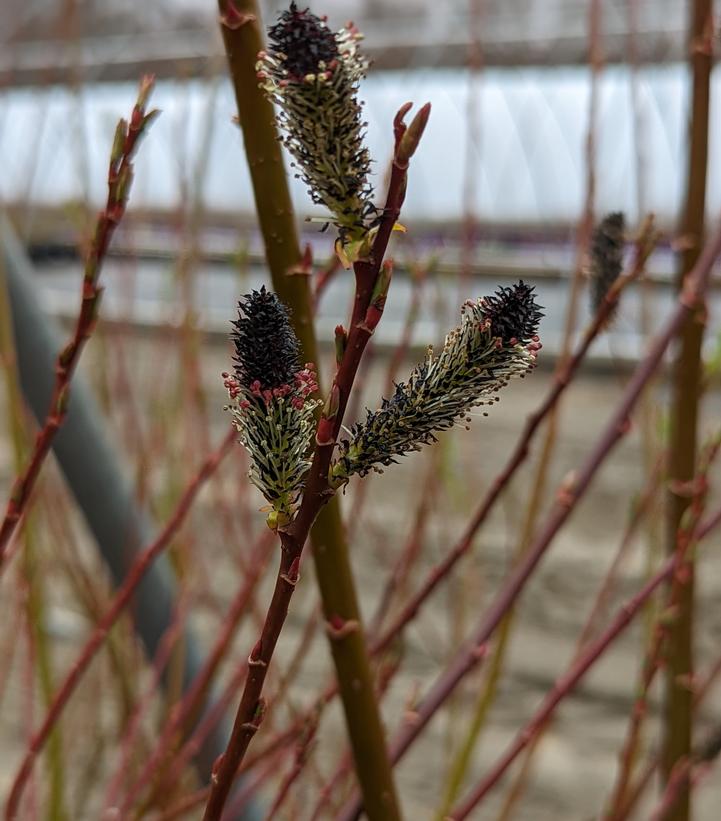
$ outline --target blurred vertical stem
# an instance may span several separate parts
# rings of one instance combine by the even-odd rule
[[[687,275],[699,257],[703,236],[707,169],[710,77],[712,66],[713,29],[711,0],[693,0],[689,7],[691,15],[688,44],[691,81],[691,103],[686,194],[679,239],[682,248],[679,258],[678,289],[683,289]],[[677,535],[692,495],[686,491],[695,471],[701,368],[701,349],[704,327],[702,312],[698,310],[688,318],[682,330],[672,378],[671,421],[668,468],[669,478],[667,531],[667,552],[676,551]],[[693,691],[688,682],[693,673],[694,607],[694,583],[693,562],[685,564],[687,581],[679,599],[680,605],[678,616],[670,630],[666,674],[665,729],[662,757],[663,777],[668,780],[676,763],[690,754],[692,741]],[[687,821],[690,817],[690,790],[684,786],[668,818],[672,821]]]
[[[37,668],[36,672],[45,709],[49,706],[54,696],[55,686],[50,650],[45,624],[46,620],[44,577],[37,545],[36,514],[31,511],[28,516],[23,534],[24,546],[22,557],[23,572],[27,585],[26,614],[35,647]],[[63,745],[59,725],[53,729],[48,742],[47,765],[49,780],[48,807],[45,816],[49,821],[66,821],[64,785]]]
[[[312,320],[313,307],[307,272],[299,273],[301,250],[272,106],[258,88],[255,66],[257,53],[264,48],[261,17],[256,0],[219,1],[221,28],[233,83],[261,232],[265,243],[266,257],[274,288],[281,300],[292,308],[292,319],[306,361],[318,362],[317,347]],[[369,818],[390,821],[400,817],[369,661],[363,630],[358,629],[330,642],[359,784]],[[313,555],[325,618],[362,624],[337,497],[320,510],[311,532]],[[378,800],[381,796],[391,797],[392,807]]]

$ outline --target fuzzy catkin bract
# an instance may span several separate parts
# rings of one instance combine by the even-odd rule
[[[396,461],[396,457],[420,449],[421,445],[436,441],[435,433],[450,428],[459,420],[464,419],[471,408],[496,401],[496,394],[515,376],[522,376],[533,367],[540,345],[536,334],[542,313],[534,298],[533,289],[521,281],[511,288],[501,288],[494,295],[464,304],[461,311],[461,324],[447,335],[443,348],[437,356],[430,348],[425,360],[414,368],[407,382],[397,384],[392,397],[383,399],[380,409],[366,412],[366,420],[353,425],[349,437],[340,442],[338,457],[330,472],[335,485],[343,484],[354,474],[364,475]]]
[[[324,20],[292,3],[270,30],[268,51],[260,52],[256,68],[261,87],[278,109],[278,121],[284,133],[283,141],[295,160],[313,201],[326,207],[344,242],[359,241],[374,222],[376,210],[372,202],[372,189],[368,181],[370,157],[365,146],[361,105],[357,97],[359,83],[366,73],[369,64],[359,51],[358,43],[362,36],[352,25],[331,33]]]
[[[223,373],[224,383],[231,401],[228,406],[239,434],[239,439],[249,454],[251,463],[249,477],[272,507],[267,523],[273,528],[284,526],[292,520],[310,463],[309,455],[315,424],[313,413],[317,403],[311,396],[317,387],[313,363],[301,366],[299,359],[299,343],[290,323],[288,310],[273,293],[263,288],[244,296],[238,303],[238,319],[232,323],[231,341],[234,347],[234,374]]]

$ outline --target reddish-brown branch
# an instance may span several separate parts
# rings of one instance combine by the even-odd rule
[[[342,267],[338,255],[334,254],[326,267],[319,271],[315,279],[313,294],[313,310],[317,313],[323,295],[331,282]]]
[[[281,532],[281,560],[274,590],[260,637],[249,655],[247,676],[230,739],[225,753],[219,758],[212,778],[211,791],[204,815],[205,821],[218,821],[220,817],[234,778],[252,738],[257,731],[266,706],[261,696],[269,664],[288,611],[289,603],[299,578],[300,556],[311,526],[321,507],[333,493],[327,479],[337,430],[362,353],[372,333],[356,325],[351,331],[346,352],[331,390],[331,400],[319,423],[316,449],[304,492],[304,499],[296,518],[285,532]]]
[[[285,776],[270,808],[266,816],[266,821],[273,821],[290,792],[291,787],[303,770],[310,754],[310,747],[315,737],[318,725],[318,715],[314,714],[305,726],[301,737],[297,743],[292,768]]]
[[[677,604],[684,582],[684,570],[689,561],[688,548],[697,541],[701,532],[698,520],[703,504],[703,493],[694,501],[695,513],[694,520],[687,523],[687,528],[681,537],[678,550],[629,603],[622,607],[611,624],[578,658],[567,672],[556,683],[540,707],[499,761],[471,792],[448,816],[448,821],[462,821],[497,783],[523,749],[539,734],[557,707],[638,613],[649,598],[663,583],[672,582],[672,591],[669,597],[671,607]],[[672,806],[671,799],[676,793],[669,788],[668,807]],[[659,820],[667,816],[662,813],[653,817]],[[677,782],[674,786],[677,792],[683,786]],[[679,772],[679,782],[683,776]]]
[[[222,693],[194,730],[191,736],[173,757],[172,762],[172,768],[168,773],[166,779],[170,784],[180,777],[188,763],[196,754],[210,733],[226,715],[233,702],[234,697],[245,678],[246,670],[244,664],[237,668],[226,685]],[[143,781],[134,787],[125,803],[126,807],[132,807],[138,793],[138,787],[145,786]],[[269,756],[276,752],[276,748],[268,752]],[[148,771],[148,776],[152,777],[152,772]],[[151,795],[148,804],[153,799]],[[209,794],[209,789],[206,798]]]
[[[328,813],[331,799],[337,796],[343,782],[353,771],[353,759],[349,751],[341,756],[339,764],[329,780],[319,789],[319,797],[309,821],[316,821]],[[380,701],[387,692],[390,685],[400,666],[401,656],[397,656],[388,662],[381,665],[377,677],[377,696]]]
[[[336,492],[327,482],[335,444],[363,353],[382,315],[391,273],[390,267],[383,266],[384,256],[405,195],[408,162],[418,144],[430,112],[430,105],[423,106],[408,128],[402,121],[411,104],[405,104],[394,119],[395,147],[386,205],[373,242],[369,258],[355,263],[356,289],[351,323],[346,346],[317,427],[315,452],[305,485],[302,502],[296,518],[285,530],[280,531],[281,559],[275,587],[261,634],[249,656],[247,678],[226,752],[218,759],[212,779],[210,796],[204,814],[204,821],[219,821],[233,781],[250,742],[257,730],[265,709],[262,693],[266,675],[277,641],[286,618],[290,601],[299,577],[300,557],[311,527],[322,507]],[[392,782],[377,796],[365,791],[377,805],[368,811],[372,818],[399,818]],[[331,621],[328,629],[341,637],[348,631],[359,630],[359,625],[346,622],[336,624]],[[363,754],[356,749],[356,757]],[[364,777],[360,767],[359,778]]]
[[[575,652],[580,652],[593,636],[595,626],[602,618],[608,606],[608,602],[617,583],[620,570],[639,527],[643,521],[648,515],[662,479],[663,458],[659,456],[653,468],[647,484],[639,499],[635,502],[631,518],[627,525],[617,552],[599,590],[593,605],[578,639]]]
[[[647,221],[638,244],[634,264],[628,275],[619,278],[608,292],[602,305],[587,329],[576,351],[554,378],[551,389],[542,404],[529,416],[522,434],[502,472],[497,476],[459,541],[429,574],[420,587],[384,632],[371,646],[372,653],[382,652],[416,615],[423,604],[471,547],[476,533],[529,453],[530,445],[537,430],[554,408],[584,359],[593,341],[604,328],[615,310],[623,288],[641,273],[651,249],[652,225]]]
[[[560,702],[569,694],[588,670],[626,627],[660,585],[671,578],[679,565],[678,556],[672,556],[663,567],[642,589],[630,602],[621,609],[612,623],[588,648],[566,674],[557,680],[555,685],[533,717],[526,725],[500,760],[462,802],[449,813],[447,821],[460,821],[468,816],[481,800],[494,786],[519,754],[534,738],[548,720]]]
[[[275,291],[292,310],[293,323],[307,361],[317,362],[308,276],[287,276],[302,267],[305,261],[299,246],[272,104],[258,87],[255,66],[257,54],[264,46],[258,0],[219,0],[221,28],[236,98],[261,231],[264,239],[269,270]],[[324,617],[328,621],[336,617],[359,624],[359,630],[329,644],[343,703],[345,722],[354,752],[357,774],[362,790],[371,796],[394,793],[392,772],[387,755],[381,718],[373,696],[372,677],[344,530],[337,500],[333,499],[320,510],[311,532],[316,579],[319,587]],[[408,155],[409,139],[403,150]]]
[[[625,802],[610,817],[607,821],[626,821],[650,782],[654,772],[661,762],[661,753],[657,751],[647,763],[642,773],[637,779],[634,785],[627,790]],[[694,708],[701,704],[721,670],[721,656],[712,666],[697,686],[693,687]],[[721,526],[721,507],[713,513],[708,516],[697,526],[693,538],[694,542],[701,542],[717,527]]]
[[[671,816],[678,803],[681,793],[686,789],[695,788],[709,773],[721,753],[721,729],[717,727],[695,753],[679,761],[673,770],[659,802],[650,815],[651,821],[667,821]]]
[[[105,802],[106,806],[113,806],[121,784],[131,770],[131,757],[136,739],[142,727],[142,723],[151,706],[161,684],[161,678],[169,663],[185,624],[188,608],[188,596],[183,594],[174,610],[172,620],[161,641],[152,663],[152,676],[149,684],[134,706],[132,713],[127,722],[127,728],[120,742],[120,762],[115,774],[110,781]]]
[[[721,250],[721,228],[719,228],[694,268],[671,316],[651,347],[645,358],[640,362],[626,388],[622,398],[605,430],[571,484],[565,484],[560,490],[556,506],[521,562],[515,568],[487,613],[483,616],[474,632],[433,686],[414,713],[413,721],[401,729],[391,747],[391,755],[394,762],[399,760],[467,673],[476,666],[485,653],[488,640],[506,614],[512,607],[556,535],[587,490],[596,472],[616,444],[629,430],[630,415],[645,387],[659,366],[670,343],[677,336],[688,316],[694,312],[704,297],[712,267]],[[357,818],[363,806],[356,796],[341,816],[344,820]]]
[[[663,664],[663,651],[670,634],[673,622],[680,610],[686,585],[691,574],[691,563],[687,558],[703,509],[708,482],[708,471],[721,445],[721,438],[710,445],[705,457],[703,465],[693,484],[690,514],[677,536],[675,556],[678,560],[679,572],[674,575],[666,606],[656,621],[650,646],[647,651],[637,695],[632,708],[629,729],[621,752],[618,776],[609,806],[607,817],[612,820],[616,811],[625,805],[636,756],[641,728],[646,715],[648,694],[656,674]]]
[[[184,797],[175,804],[157,816],[155,821],[177,821],[177,819],[187,818],[190,811],[200,807],[206,802],[209,792],[209,787],[204,787]]]
[[[243,578],[243,582],[229,607],[219,634],[196,677],[179,702],[175,705],[150,757],[145,761],[140,778],[130,787],[126,789],[126,796],[120,809],[122,814],[127,814],[142,791],[152,779],[160,785],[168,782],[177,783],[183,770],[206,736],[199,740],[194,733],[192,739],[172,759],[172,771],[163,779],[163,762],[168,761],[173,751],[173,746],[178,736],[186,731],[201,707],[215,675],[236,632],[241,619],[248,611],[248,606],[257,584],[268,564],[270,547],[273,540],[272,534],[268,531],[261,536],[250,554],[249,568]],[[223,711],[218,711],[217,720],[221,718]],[[200,725],[194,732],[200,732]]]
[[[704,538],[713,530],[717,527],[721,526],[721,507],[706,518],[700,525],[696,537],[699,540]]]
[[[146,114],[146,105],[154,83],[153,77],[145,77],[141,82],[138,97],[129,121],[121,120],[116,130],[108,171],[108,193],[105,208],[98,216],[93,240],[86,258],[82,287],[80,308],[72,337],[57,357],[55,371],[55,382],[48,412],[24,471],[15,480],[0,529],[0,569],[8,545],[28,504],[43,463],[66,416],[70,394],[70,382],[83,348],[93,331],[97,320],[102,292],[98,282],[111,238],[125,211],[133,179],[133,167],[132,160],[141,138],[157,113],[154,109]]]
[[[381,592],[376,610],[369,627],[369,635],[374,636],[379,634],[384,619],[398,590],[406,584],[421,550],[426,529],[433,506],[433,500],[439,489],[439,462],[435,452],[431,457],[420,497],[413,516],[411,530]],[[368,476],[362,487],[366,487]]]
[[[412,107],[412,103],[405,103],[396,114],[393,125],[395,144],[387,197],[381,220],[374,238],[369,258],[360,260],[354,264],[356,287],[351,323],[352,330],[363,321],[370,303],[372,291],[380,269],[391,234],[397,222],[406,191],[408,163],[417,146],[430,115],[430,103],[424,104],[416,115],[407,129],[403,119]]]
[[[411,269],[411,295],[400,339],[393,351],[386,373],[383,396],[388,396],[392,392],[397,375],[404,358],[408,353],[419,314],[421,303],[422,288],[428,273],[428,267],[417,265]],[[362,520],[362,513],[370,486],[370,480],[374,474],[369,474],[356,488],[350,513],[348,517],[348,525],[349,539],[351,542]],[[358,407],[363,391],[359,388],[362,380],[362,374],[358,380],[357,390],[354,395],[356,399],[356,405],[351,406],[350,415],[351,420],[358,418]],[[366,371],[372,359],[370,348],[364,359],[364,367]]]
[[[618,549],[600,587],[577,640],[573,658],[577,660],[589,643],[598,634],[598,624],[606,621],[605,616],[611,592],[617,580],[620,567],[626,555],[638,528],[647,514],[652,501],[659,488],[661,464],[660,458],[641,497],[633,506],[632,514],[627,524]],[[552,725],[550,721],[528,746],[524,760],[514,781],[507,793],[498,816],[498,821],[510,821],[513,809],[524,793],[531,775],[534,756],[545,734]]]
[[[34,763],[77,685],[96,654],[103,644],[109,632],[131,600],[138,586],[150,566],[168,545],[184,521],[199,490],[234,444],[236,436],[235,428],[230,428],[221,445],[208,457],[186,489],[177,505],[173,514],[155,541],[140,554],[131,566],[123,583],[116,593],[111,605],[97,623],[91,635],[53,699],[42,724],[33,736],[14,781],[10,793],[5,812],[6,820],[16,819],[23,790],[32,771]]]

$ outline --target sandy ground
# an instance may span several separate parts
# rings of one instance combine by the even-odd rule
[[[612,454],[524,593],[492,717],[474,756],[469,783],[476,780],[498,756],[566,666],[592,599],[620,541],[630,507],[644,477],[637,426]],[[634,625],[564,704],[536,756],[532,784],[514,817],[523,821],[565,821],[598,818],[613,782],[619,744],[624,734],[642,652],[640,625]],[[406,634],[403,666],[384,701],[384,717],[389,730],[397,726],[415,695],[424,693],[457,645],[489,605],[511,561],[528,493],[530,471],[519,475],[482,531],[457,575],[438,592]],[[468,431],[456,430],[443,440],[442,489],[433,505],[422,553],[411,575],[412,586],[455,540],[515,442],[525,418],[543,396],[551,376],[540,370],[508,388],[502,402]],[[432,455],[428,450],[371,479],[362,519],[354,523],[353,560],[365,615],[373,613],[387,569],[392,566],[411,526]],[[440,715],[398,768],[398,781],[407,820],[433,818],[452,750],[470,720],[471,710],[484,679],[482,671],[468,677],[451,710]],[[541,522],[545,519],[555,485],[584,459],[611,412],[622,386],[622,377],[587,373],[569,390],[562,409],[558,447]],[[698,660],[701,671],[716,660],[721,646],[721,611],[716,607],[721,591],[721,533],[714,534],[700,558]],[[0,711],[0,797],[4,795],[19,758],[27,728],[23,655],[15,654]],[[48,624],[59,666],[69,659],[88,632],[88,624],[61,583],[51,591]],[[309,704],[329,673],[328,653],[320,635],[306,653],[289,695],[295,705]],[[316,606],[311,567],[307,568],[277,652],[280,666],[295,651],[307,614]],[[72,704],[62,728],[76,746],[91,703],[108,683],[111,672],[105,661],[96,667]],[[322,722],[312,769],[328,775],[344,744],[338,709],[334,705]],[[200,564],[212,573],[213,589],[222,603],[230,598],[236,581],[228,568],[227,546],[213,544],[211,523]],[[204,354],[214,435],[223,430],[222,398],[216,375],[223,367],[224,350],[215,347]],[[713,771],[697,793],[695,821],[714,821],[721,805],[721,783]],[[617,604],[640,586],[645,566],[644,538],[640,538],[624,569]],[[721,690],[707,699],[698,715],[699,736],[721,723]],[[145,340],[128,353],[138,384],[153,376],[152,366],[144,362],[143,351],[159,343]],[[0,626],[0,646],[12,644],[12,605],[6,594]],[[193,622],[200,633],[211,640],[218,617],[202,607]],[[504,790],[498,788],[473,818],[494,819]],[[112,737],[115,696],[105,705],[92,705]],[[705,409],[707,425],[721,417],[721,396],[709,395]],[[0,480],[5,491],[9,469],[9,445],[0,439]],[[298,794],[298,806],[311,807],[318,783],[312,778]],[[199,524],[212,501],[210,494],[201,496],[194,519],[196,548]],[[367,396],[378,396],[381,371],[375,366],[367,383]],[[254,631],[246,627],[238,637],[238,657],[246,651]],[[77,817],[97,818],[92,801]],[[352,508],[354,486],[342,501],[345,512]],[[226,471],[221,493],[234,493]],[[266,580],[258,601],[263,604],[270,580]],[[293,808],[283,818],[305,817]],[[93,550],[85,543],[78,548],[87,557]],[[647,818],[648,807],[636,817]],[[35,721],[42,712],[36,704]]]

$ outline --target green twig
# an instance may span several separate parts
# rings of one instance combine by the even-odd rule
[[[683,248],[679,261],[678,289],[682,289],[700,254],[704,227],[708,142],[710,76],[712,67],[713,31],[711,0],[696,0],[691,4],[689,59],[692,75],[692,93],[685,206],[680,229]],[[704,326],[701,305],[684,322],[672,378],[671,428],[669,450],[669,481],[667,535],[667,553],[672,554],[676,551],[677,535],[691,498],[685,489],[695,473],[700,386],[702,370],[701,351]],[[679,617],[670,631],[666,672],[665,733],[662,761],[664,776],[668,781],[677,762],[688,757],[692,748],[693,693],[687,682],[693,673],[694,610],[694,572],[690,564],[687,584],[679,597]],[[675,805],[668,817],[672,821],[687,821],[690,817],[690,792],[686,784],[678,793]]]

